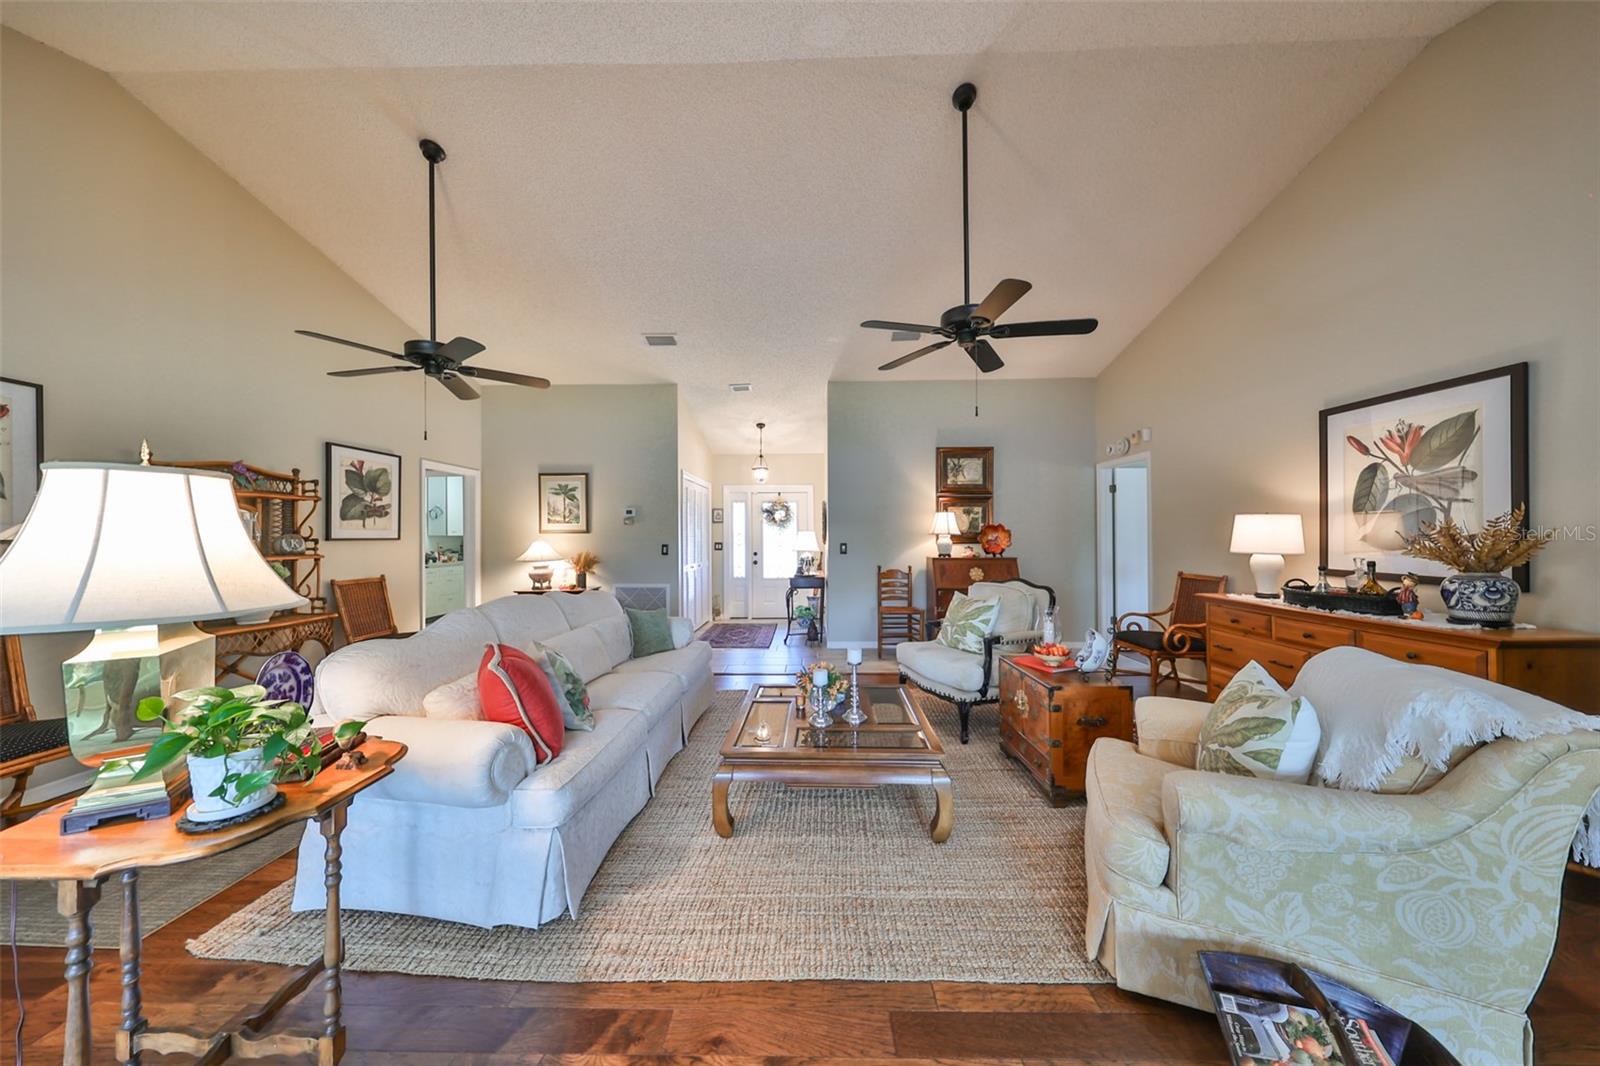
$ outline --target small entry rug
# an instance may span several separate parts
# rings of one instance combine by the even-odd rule
[[[789,789],[777,784],[734,784],[730,798],[737,834],[726,841],[714,833],[709,818],[710,780],[723,739],[742,697],[739,692],[722,692],[660,781],[656,796],[618,839],[582,901],[580,919],[562,918],[537,930],[476,927],[376,912],[345,912],[346,969],[438,976],[560,982],[830,980],[1098,983],[1110,978],[1084,951],[1083,806],[1051,808],[999,750],[994,709],[976,710],[970,745],[960,746],[955,708],[942,700],[921,700],[945,744],[955,795],[955,832],[943,846],[932,843],[927,827],[935,809],[931,789],[906,786],[873,790]],[[285,883],[189,943],[189,952],[202,957],[301,965],[322,952],[321,912],[290,913],[291,884]]]
[[[716,623],[707,630],[703,638],[714,648],[731,649],[737,648],[750,649],[765,649],[770,646],[777,629],[776,625],[768,624],[734,623]]]

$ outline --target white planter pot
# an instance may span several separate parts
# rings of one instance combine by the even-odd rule
[[[209,757],[187,756],[187,763],[193,800],[185,815],[192,822],[210,822],[233,818],[250,813],[268,804],[277,794],[277,787],[270,785],[240,801],[230,785],[227,794],[221,797],[211,795],[222,784],[224,777],[231,773],[249,773],[263,769],[262,750],[258,748],[228,755]]]

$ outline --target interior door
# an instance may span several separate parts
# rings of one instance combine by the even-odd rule
[[[1139,458],[1115,465],[1102,466],[1098,472],[1097,510],[1100,599],[1100,614],[1103,625],[1110,625],[1117,616],[1130,611],[1150,610],[1150,473],[1147,459]]]
[[[709,538],[710,516],[710,485],[691,475],[683,474],[680,545],[682,564],[682,577],[680,582],[681,614],[697,628],[710,620],[710,561]]]

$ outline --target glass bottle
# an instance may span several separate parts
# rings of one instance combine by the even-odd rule
[[[1344,580],[1347,591],[1352,592],[1358,592],[1364,581],[1365,559],[1356,556],[1353,560],[1353,569],[1349,574],[1345,575]]]
[[[1365,579],[1359,589],[1360,594],[1378,596],[1386,595],[1387,591],[1377,580],[1376,571],[1376,560],[1367,560],[1366,565],[1366,572]]]
[[[1315,592],[1325,594],[1331,591],[1328,579],[1328,568],[1325,566],[1318,566],[1318,580],[1313,590]]]

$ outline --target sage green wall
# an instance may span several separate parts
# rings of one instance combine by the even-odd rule
[[[830,643],[876,640],[876,566],[913,566],[919,604],[925,602],[925,559],[935,551],[928,531],[935,506],[935,449],[939,446],[993,446],[995,450],[994,516],[1012,530],[1023,577],[1055,587],[1064,634],[1077,637],[1092,624],[1094,607],[1093,427],[1095,383],[1087,379],[983,381],[978,391],[981,418],[973,418],[973,385],[969,382],[832,382],[829,388],[828,451]]]
[[[1437,38],[1233,241],[1097,380],[1096,419],[1100,444],[1150,425],[1156,585],[1180,568],[1227,574],[1251,588],[1246,559],[1226,551],[1234,512],[1299,511],[1305,518],[1307,555],[1290,559],[1286,576],[1314,577],[1318,550],[1318,420],[1322,408],[1518,361],[1531,362],[1531,516],[1538,525],[1567,531],[1533,563],[1534,590],[1518,616],[1539,623],[1600,630],[1600,417],[1600,56],[1600,4],[1498,3]]]
[[[585,534],[546,534],[543,538],[565,555],[588,549],[601,558],[596,580],[608,589],[619,583],[668,584],[674,608],[678,599],[677,583],[679,454],[677,390],[675,384],[627,386],[557,386],[547,390],[515,389],[485,390],[483,405],[483,493],[488,504],[483,513],[483,599],[491,599],[527,586],[527,564],[514,561],[538,534],[538,473],[542,472],[587,472],[590,476],[591,533]],[[622,511],[630,505],[640,512],[633,526],[624,525]],[[660,555],[661,544],[669,545],[669,556]]]

